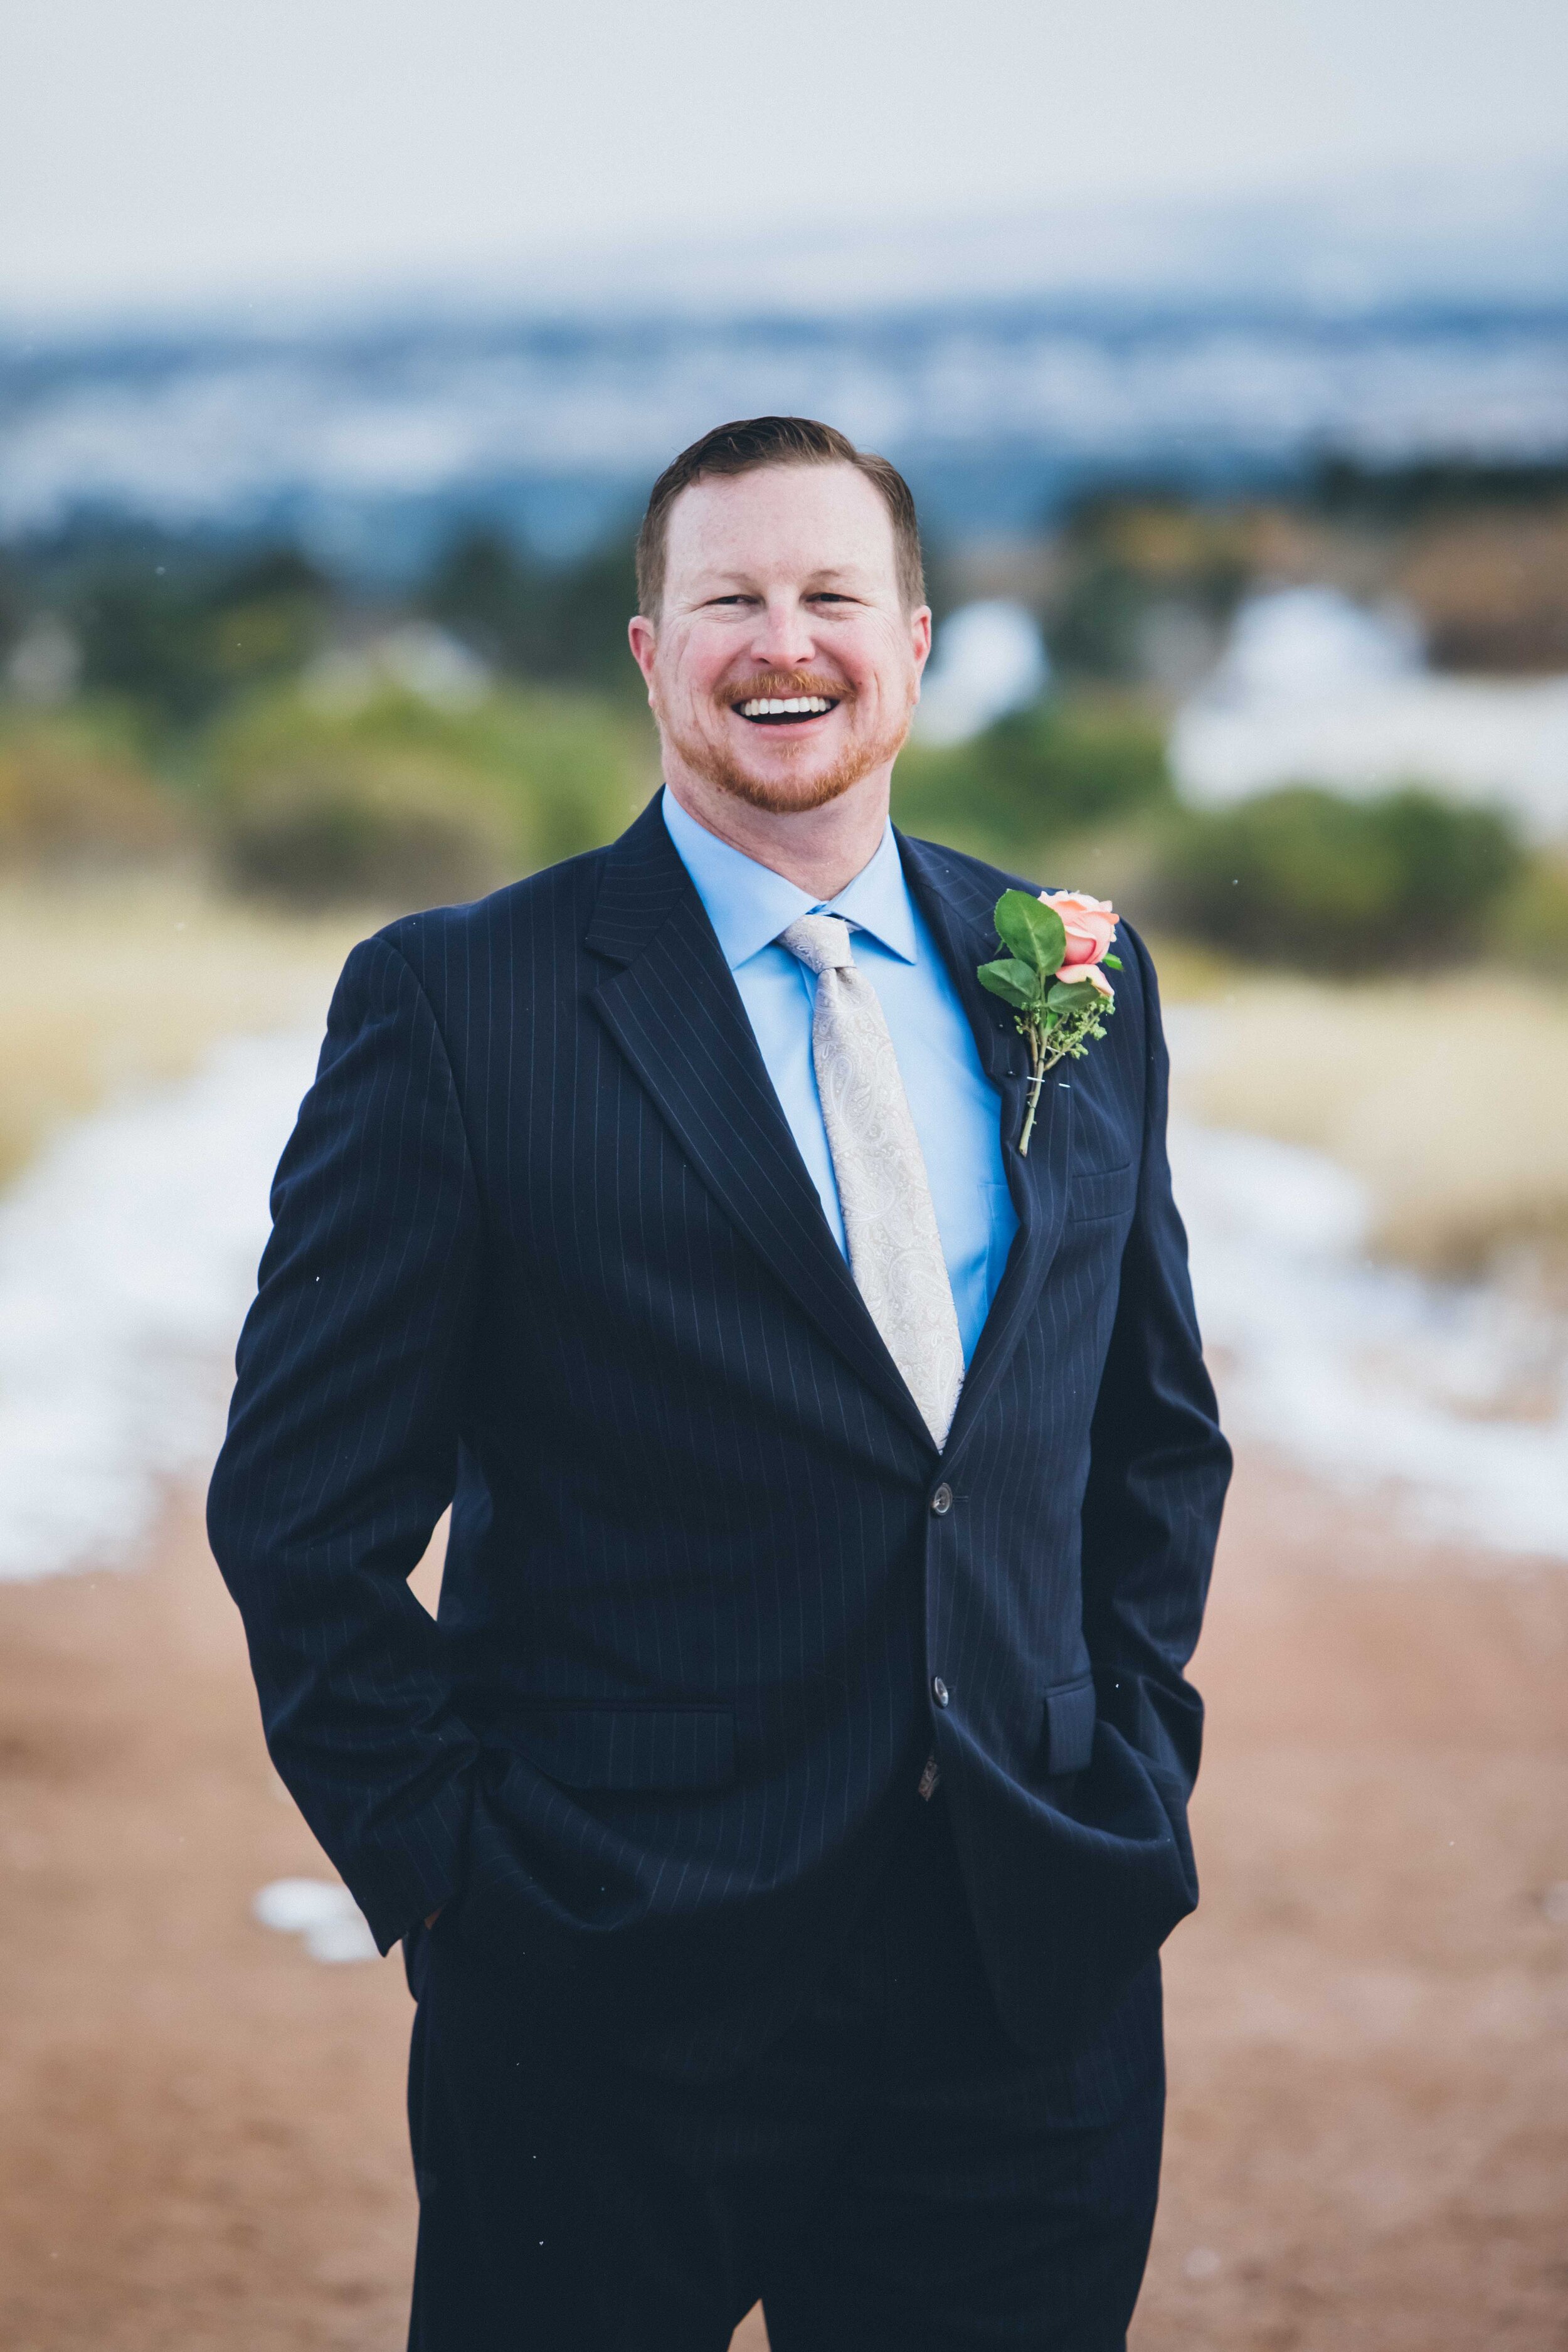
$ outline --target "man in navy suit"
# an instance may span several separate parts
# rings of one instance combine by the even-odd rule
[[[215,1550],[245,1620],[271,1756],[385,1949],[401,1937],[418,2004],[409,2099],[421,2214],[411,2343],[422,2352],[718,2352],[760,2295],[775,2352],[955,2352],[987,2345],[1104,2352],[1123,2343],[1152,2226],[1163,2104],[1158,1945],[1196,1898],[1184,1807],[1197,1765],[1202,1709],[1183,1672],[1196,1638],[1229,1463],[1201,1356],[1163,1143],[1166,1068],[1152,967],[1126,929],[1106,1034],[1045,1080],[1026,1157],[1020,1150],[1030,1058],[1011,1013],[977,983],[1007,875],[890,830],[888,790],[931,642],[913,505],[897,472],[820,424],[767,417],[710,434],[660,477],[643,525],[633,642],[662,740],[665,789],[618,842],[479,902],[397,921],[353,951],[334,998],[318,1076],[286,1153],[209,1517]],[[446,1506],[453,1515],[437,1622],[406,1584]]]

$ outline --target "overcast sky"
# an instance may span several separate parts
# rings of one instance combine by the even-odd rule
[[[0,309],[15,313],[143,309],[485,277],[534,254],[686,237],[768,247],[797,228],[1021,208],[1035,200],[1291,187],[1413,164],[1463,171],[1568,158],[1568,0],[838,0],[821,7],[728,9],[704,0],[5,0],[0,12]]]

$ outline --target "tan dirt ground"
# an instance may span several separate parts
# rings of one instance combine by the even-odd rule
[[[1164,2202],[1133,2345],[1145,2352],[1552,2352],[1568,2344],[1568,1917],[1547,1891],[1568,1881],[1568,1570],[1468,1560],[1391,1538],[1358,1513],[1255,1461],[1239,1477],[1199,1667],[1213,1724],[1195,1819],[1206,1900],[1168,1949],[1172,2105]],[[249,1898],[268,1879],[324,1867],[264,1759],[237,1623],[205,1552],[194,1504],[180,1503],[145,1568],[0,1591],[0,2345],[13,2352],[390,2352],[402,2344],[415,2214],[400,2112],[409,2007],[397,1965],[326,1967],[250,1921]]]

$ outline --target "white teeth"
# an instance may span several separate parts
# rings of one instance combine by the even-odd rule
[[[748,701],[739,706],[740,715],[748,718],[824,714],[831,708],[829,699],[819,697],[799,697],[787,698],[758,698]]]

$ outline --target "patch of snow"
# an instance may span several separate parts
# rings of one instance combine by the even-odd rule
[[[270,1883],[253,1897],[252,1913],[260,1925],[275,1931],[300,1936],[310,1957],[318,1961],[335,1964],[375,1959],[380,1957],[372,1932],[349,1891],[339,1883],[295,1876]]]
[[[939,745],[966,740],[1003,716],[1037,699],[1048,683],[1048,664],[1038,625],[1025,606],[1009,599],[979,601],[959,608],[940,625],[916,717],[915,732],[921,740]]]
[[[112,1105],[60,1134],[0,1202],[0,1580],[30,1578],[77,1565],[114,1564],[130,1559],[152,1525],[168,1480],[205,1469],[222,1435],[226,1368],[252,1292],[267,1231],[269,1179],[313,1070],[320,1037],[314,1032],[228,1040],[194,1077]]]
[[[1226,1421],[1237,1435],[1259,1440],[1342,1492],[1384,1496],[1415,1532],[1464,1540],[1499,1552],[1568,1559],[1568,1331],[1558,1318],[1492,1284],[1441,1285],[1370,1259],[1364,1246],[1369,1205],[1359,1183],[1326,1156],[1255,1136],[1172,1122],[1171,1150],[1179,1202],[1189,1230],[1194,1292],[1206,1346],[1215,1358]],[[1556,1401],[1540,1420],[1510,1416],[1509,1402],[1523,1376]]]
[[[1169,745],[1173,772],[1184,795],[1197,805],[1224,806],[1285,783],[1310,782],[1360,796],[1414,781],[1458,801],[1496,805],[1510,813],[1532,839],[1568,838],[1568,677],[1512,680],[1435,677],[1424,672],[1415,625],[1396,609],[1365,610],[1334,590],[1318,587],[1268,591],[1242,604],[1219,667],[1178,713]]]

